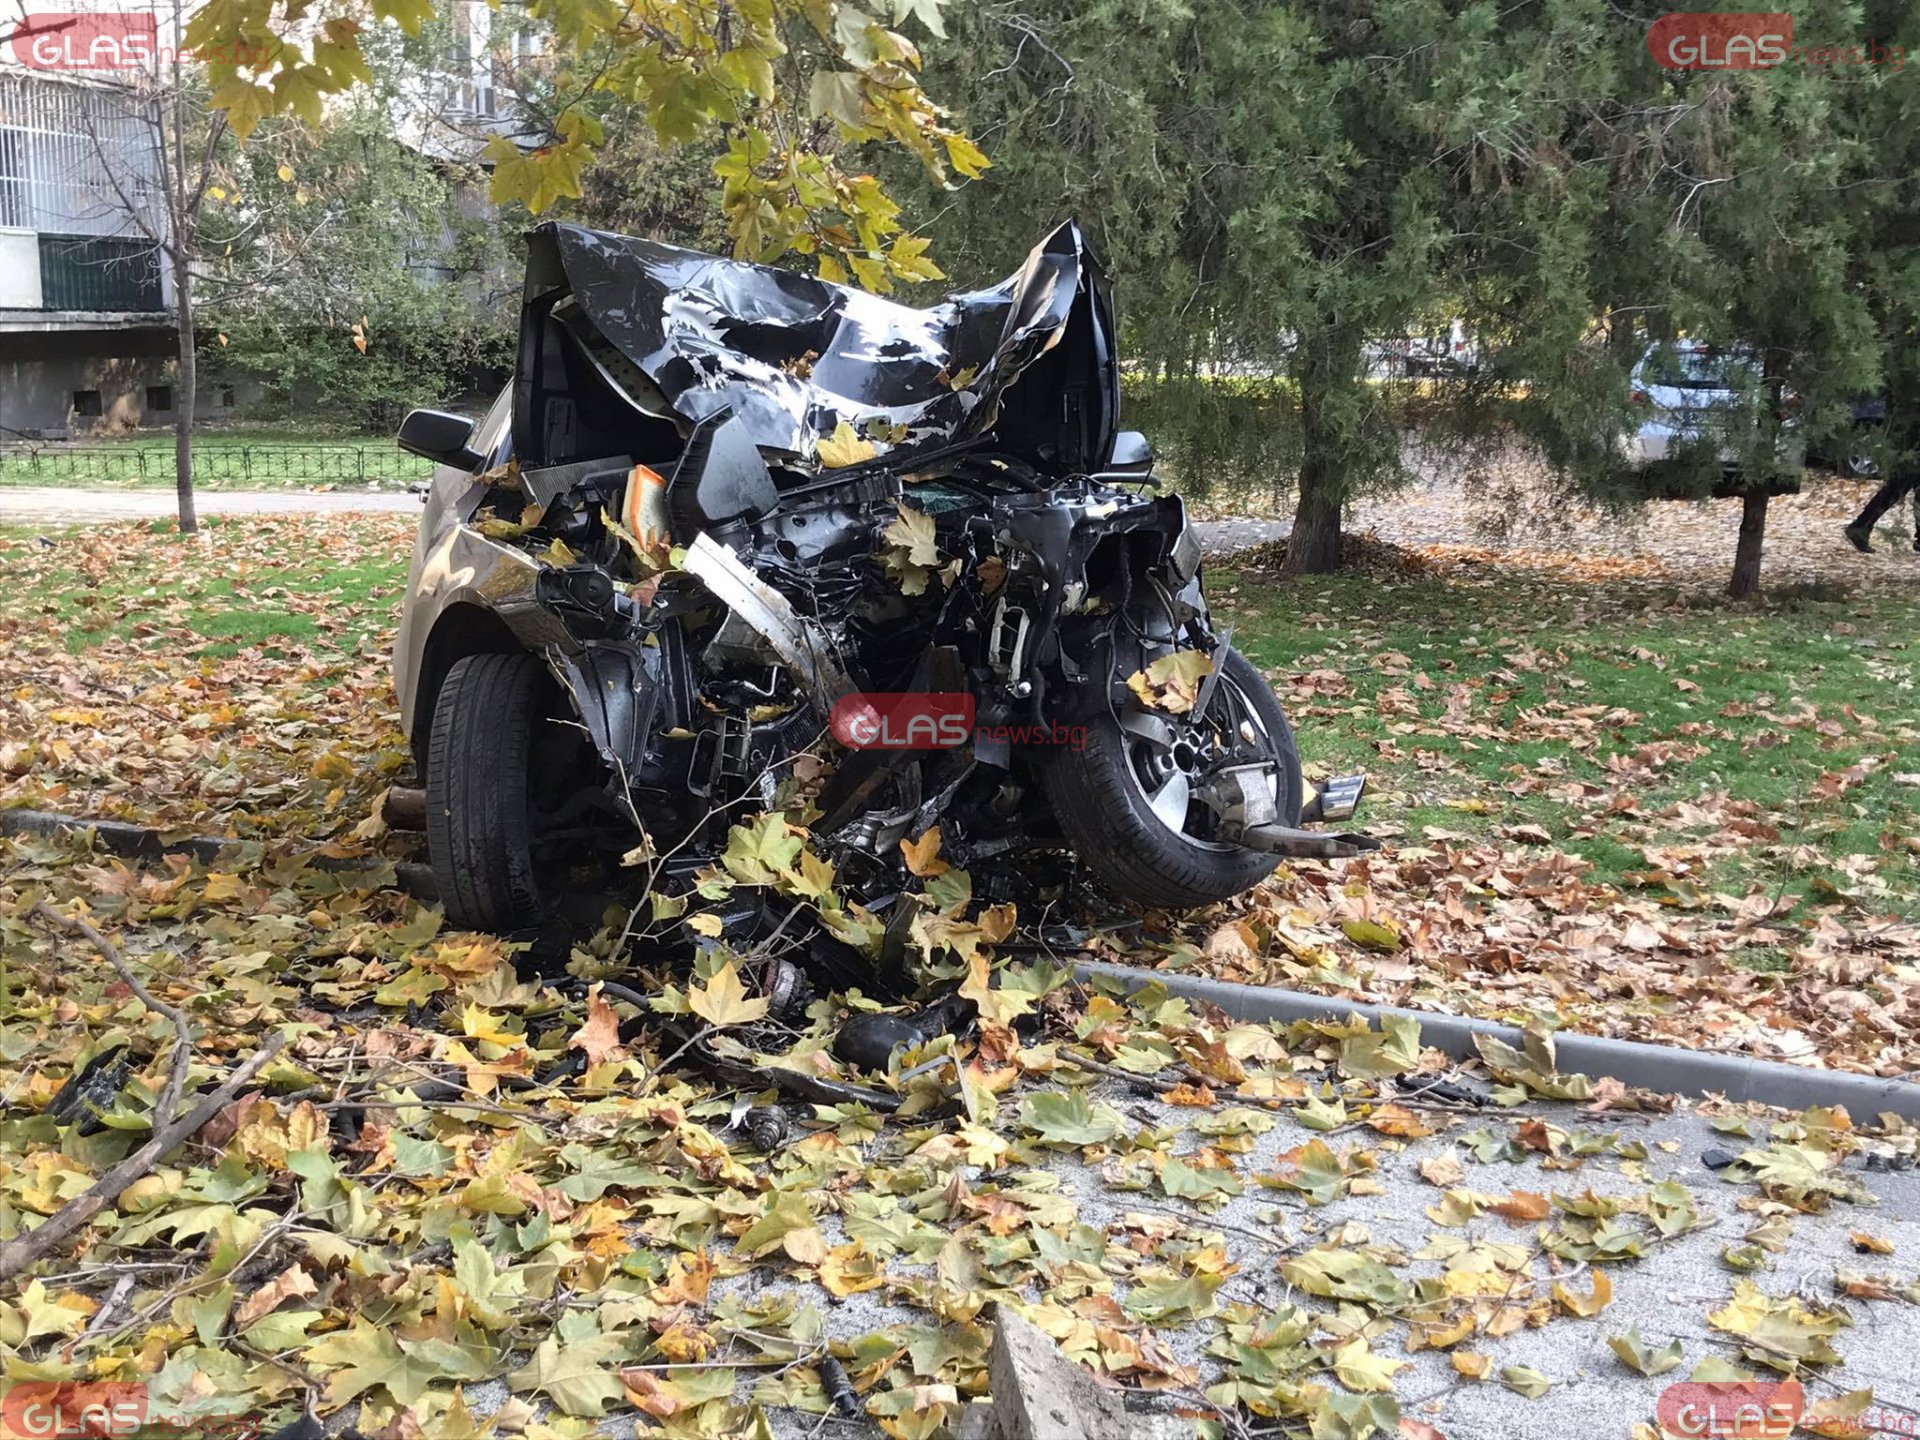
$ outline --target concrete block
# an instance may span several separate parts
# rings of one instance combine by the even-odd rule
[[[1138,1440],[1192,1440],[1193,1426],[1176,1418],[1130,1413],[1121,1394],[1100,1386],[1090,1371],[1068,1359],[1049,1336],[1004,1305],[996,1307],[994,1336],[989,1363],[990,1393],[998,1440]]]

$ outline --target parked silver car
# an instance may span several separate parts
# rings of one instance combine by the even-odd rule
[[[1760,364],[1750,352],[1683,341],[1651,348],[1632,371],[1632,399],[1641,421],[1624,441],[1628,461],[1636,468],[1651,468],[1695,447],[1712,446],[1728,469],[1737,468],[1739,457],[1737,439],[1743,406],[1747,403],[1747,386]],[[1793,467],[1804,463],[1805,446],[1792,415],[1784,413],[1776,450],[1779,458]]]

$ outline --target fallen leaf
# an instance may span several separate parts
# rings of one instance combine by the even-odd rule
[[[689,988],[687,995],[689,1008],[716,1028],[748,1023],[765,1017],[770,1004],[766,997],[749,997],[741,980],[736,962],[730,957],[703,983]]]
[[[619,1038],[619,1018],[597,984],[588,991],[587,1019],[569,1038],[568,1047],[583,1051],[590,1066],[597,1066],[626,1058],[627,1053]]]
[[[233,1326],[236,1331],[245,1331],[288,1299],[310,1297],[317,1293],[318,1286],[299,1264],[288,1267],[266,1285],[250,1295],[234,1309]]]
[[[1501,1382],[1509,1389],[1529,1399],[1537,1400],[1546,1394],[1555,1382],[1537,1369],[1522,1365],[1505,1366],[1500,1373]]]
[[[1675,1339],[1659,1351],[1651,1350],[1642,1339],[1636,1326],[1631,1326],[1624,1335],[1609,1337],[1608,1345],[1622,1362],[1640,1374],[1652,1377],[1667,1373],[1684,1363],[1681,1343]]]
[[[909,872],[916,877],[931,878],[945,873],[949,867],[945,860],[938,858],[942,839],[940,826],[935,825],[928,828],[917,840],[909,841],[903,838],[899,844]]]
[[[1601,1312],[1611,1301],[1613,1293],[1611,1281],[1603,1270],[1595,1269],[1592,1273],[1592,1291],[1586,1296],[1579,1295],[1563,1282],[1556,1282],[1552,1288],[1552,1298],[1572,1315],[1587,1319]]]
[[[1504,1200],[1489,1204],[1485,1208],[1517,1224],[1542,1220],[1552,1213],[1552,1205],[1545,1194],[1515,1190]]]

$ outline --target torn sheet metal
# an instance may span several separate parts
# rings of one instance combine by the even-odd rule
[[[1118,396],[1107,282],[1078,225],[1068,222],[1036,246],[1018,272],[991,288],[955,295],[925,310],[804,275],[566,224],[547,224],[532,232],[516,394],[515,439],[523,465],[547,463],[551,451],[563,447],[542,398],[565,393],[556,370],[585,362],[614,393],[645,414],[673,420],[681,432],[727,408],[745,421],[768,459],[805,472],[819,468],[816,447],[844,421],[893,463],[979,437],[1001,422],[1006,449],[1073,469],[1098,470],[1110,453]],[[1044,358],[1051,373],[1018,401],[1009,406],[1008,388]]]
[[[731,614],[744,620],[801,679],[807,693],[822,717],[856,688],[842,666],[829,636],[818,624],[796,614],[787,598],[756,574],[729,549],[702,532],[687,548],[683,567],[729,607]]]

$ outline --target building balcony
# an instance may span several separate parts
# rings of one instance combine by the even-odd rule
[[[9,328],[69,328],[75,324],[124,323],[151,324],[167,310],[157,250],[144,240],[15,230],[0,230],[0,314]]]

